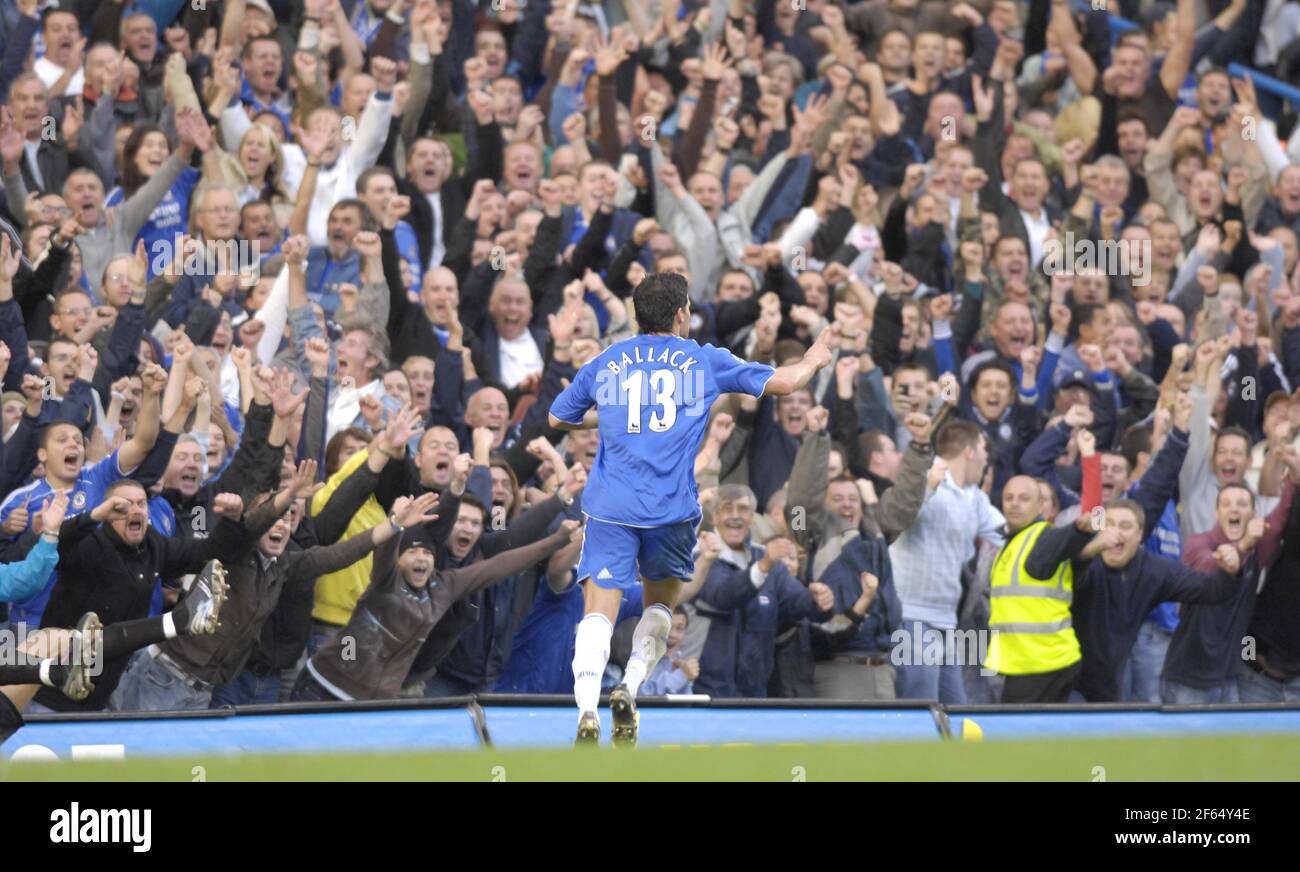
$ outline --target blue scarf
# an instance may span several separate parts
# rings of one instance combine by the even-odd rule
[[[241,80],[241,100],[244,104],[252,107],[256,113],[269,112],[277,116],[286,131],[292,129],[291,122],[289,114],[274,103],[266,103],[260,100],[254,93],[246,78]]]

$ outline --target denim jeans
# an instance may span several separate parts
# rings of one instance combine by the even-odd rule
[[[961,665],[955,648],[952,630],[943,630],[922,622],[905,622],[902,627],[908,634],[905,641],[890,654],[897,671],[896,691],[898,699],[921,699],[936,700],[944,704],[964,704],[966,700]],[[933,657],[939,653],[938,634],[943,637],[942,658]],[[934,659],[941,659],[940,663],[930,662]]]
[[[998,674],[985,675],[981,666],[977,665],[966,664],[961,667],[964,690],[968,704],[998,704],[1001,700],[1006,677]]]
[[[1203,705],[1237,703],[1238,699],[1237,680],[1231,676],[1218,686],[1208,690],[1198,688],[1165,679],[1161,679],[1161,691],[1164,705]]]
[[[1120,701],[1158,704],[1162,702],[1161,682],[1160,678],[1172,634],[1150,621],[1145,621],[1142,625],[1127,662],[1121,674]]]
[[[307,648],[307,656],[313,656],[321,648],[331,641],[341,631],[342,627],[330,624],[313,619],[311,625]]]
[[[279,702],[281,684],[280,672],[275,672],[268,676],[260,676],[245,668],[231,683],[213,687],[210,707],[215,709],[225,706],[264,704],[273,704]]]
[[[134,654],[110,700],[109,709],[122,712],[143,711],[203,710],[210,707],[212,693],[211,686],[204,689],[190,687],[153,657],[147,648]]]
[[[1300,702],[1300,678],[1294,678],[1284,682],[1262,674],[1243,664],[1238,668],[1237,681],[1239,701],[1245,703]]]

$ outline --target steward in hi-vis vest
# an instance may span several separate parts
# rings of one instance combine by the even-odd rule
[[[992,567],[990,588],[991,608],[989,628],[993,633],[985,666],[1007,676],[1042,673],[1062,669],[1080,661],[1080,647],[1072,626],[1070,608],[1072,600],[1073,572],[1068,558],[1059,562],[1041,578],[1026,565],[1043,534],[1054,529],[1052,524],[1042,520],[1031,523],[1010,539],[999,553]],[[1085,545],[1088,536],[1079,536]],[[1064,528],[1060,533],[1067,534],[1070,528]],[[1049,567],[1045,559],[1040,566]]]
[[[1031,703],[1066,702],[1081,665],[1080,645],[1072,625],[1071,610],[1074,573],[1072,563],[1094,537],[1092,509],[1100,496],[1100,463],[1097,454],[1090,452],[1084,458],[1084,487],[1080,515],[1074,524],[1059,528],[1042,518],[1043,509],[1038,481],[1027,476],[1015,476],[1003,490],[1003,511],[1008,523],[1008,539],[993,563],[990,581],[990,639],[984,667],[1005,676],[1002,703]]]

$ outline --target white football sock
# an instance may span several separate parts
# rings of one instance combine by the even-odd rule
[[[641,684],[666,651],[668,637],[672,622],[672,613],[664,604],[654,604],[644,610],[633,635],[631,652],[624,678],[624,682],[634,699]]]
[[[575,653],[572,665],[575,681],[574,688],[575,700],[580,714],[597,711],[602,679],[608,661],[613,628],[607,617],[597,612],[586,616],[579,624],[575,642]]]

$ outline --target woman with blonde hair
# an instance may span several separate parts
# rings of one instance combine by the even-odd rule
[[[216,145],[205,157],[205,175],[210,179],[223,181],[235,189],[240,207],[250,202],[261,199],[271,203],[276,212],[277,221],[282,225],[286,225],[294,204],[283,186],[282,176],[284,161],[281,145],[270,128],[261,123],[252,123],[242,137],[234,155]]]

